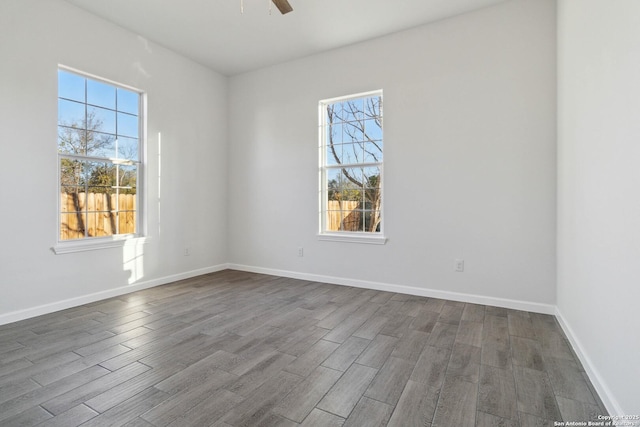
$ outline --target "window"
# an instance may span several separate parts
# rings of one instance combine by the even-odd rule
[[[378,91],[322,101],[320,101],[320,174],[321,190],[320,237],[330,236],[332,240],[346,240],[363,241],[362,237],[370,239],[375,236],[382,239],[383,221],[382,215],[383,151],[383,120],[382,91]]]
[[[58,72],[58,163],[59,185],[58,242],[81,241],[114,240],[114,236],[123,237],[139,234],[141,225],[139,188],[142,166],[141,162],[143,145],[141,141],[142,123],[141,92],[61,68]]]

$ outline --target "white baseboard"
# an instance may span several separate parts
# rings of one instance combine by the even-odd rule
[[[31,308],[15,311],[0,315],[0,325],[3,325],[54,312],[126,294],[198,276],[224,270],[230,268],[226,263],[221,265],[213,266],[149,280],[129,285],[68,299]]]
[[[610,415],[624,415],[624,412],[596,369],[571,328],[555,305],[537,303],[453,292],[376,282],[288,271],[234,264],[228,264],[230,269],[269,275],[319,282],[407,294],[494,306],[518,310],[554,315],[557,319],[575,351],[587,374]],[[635,427],[640,427],[637,423]]]
[[[232,269],[263,274],[362,288],[436,298],[501,307],[547,314],[556,314],[556,307],[552,305],[453,292],[416,287],[313,274],[249,266],[238,264],[222,264],[218,265],[154,279],[95,293],[90,294],[12,312],[0,314],[0,326],[26,319],[106,299],[173,282],[227,269]]]
[[[596,369],[571,328],[557,307],[553,305],[446,291],[417,287],[336,277],[250,266],[238,264],[221,264],[218,265],[154,279],[126,286],[64,300],[27,309],[15,311],[0,315],[0,325],[7,324],[34,317],[150,288],[202,275],[229,269],[269,275],[347,286],[435,298],[521,310],[545,314],[555,315],[581,362],[594,387],[611,415],[625,414]]]
[[[557,308],[553,305],[477,295],[453,292],[410,286],[368,281],[305,273],[235,264],[228,264],[230,269],[269,275],[348,286],[427,297],[479,304],[533,312],[554,315]]]
[[[591,382],[610,415],[621,415],[625,414],[617,400],[613,395],[611,391],[606,384],[584,349],[584,348],[571,327],[557,307],[556,308],[556,317],[560,325],[571,344],[571,345],[583,366]]]

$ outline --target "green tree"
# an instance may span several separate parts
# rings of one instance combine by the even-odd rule
[[[93,111],[89,111],[83,120],[62,120],[58,127],[58,150],[61,155],[60,160],[60,177],[61,191],[71,198],[78,228],[73,231],[81,235],[85,235],[85,228],[86,194],[90,192],[103,195],[106,204],[105,208],[109,213],[112,231],[116,229],[115,207],[109,195],[113,193],[113,189],[120,185],[133,187],[124,191],[135,194],[136,174],[125,169],[120,173],[121,166],[108,162],[99,162],[89,159],[82,159],[82,157],[113,157],[115,153],[115,136],[110,134],[102,133],[103,123]]]

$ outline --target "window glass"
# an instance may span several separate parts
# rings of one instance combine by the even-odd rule
[[[335,100],[321,101],[320,106],[322,112],[320,125],[321,135],[321,186],[322,190],[321,207],[321,233],[349,232],[368,233],[382,233],[382,173],[383,159],[382,92],[374,92],[368,94],[346,97]]]
[[[59,216],[59,241],[95,238],[126,234],[138,234],[140,225],[137,208],[139,204],[137,188],[141,167],[140,122],[140,93],[109,83],[84,76],[78,73],[60,69],[58,73],[58,154],[60,205]]]

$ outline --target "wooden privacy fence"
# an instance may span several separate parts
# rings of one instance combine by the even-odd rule
[[[356,210],[359,205],[359,201],[342,201],[330,200],[327,204],[327,230],[332,231],[362,231],[362,212]]]
[[[136,194],[82,193],[61,193],[60,240],[76,239],[85,237],[85,229],[88,237],[108,236],[116,234],[136,233]]]

